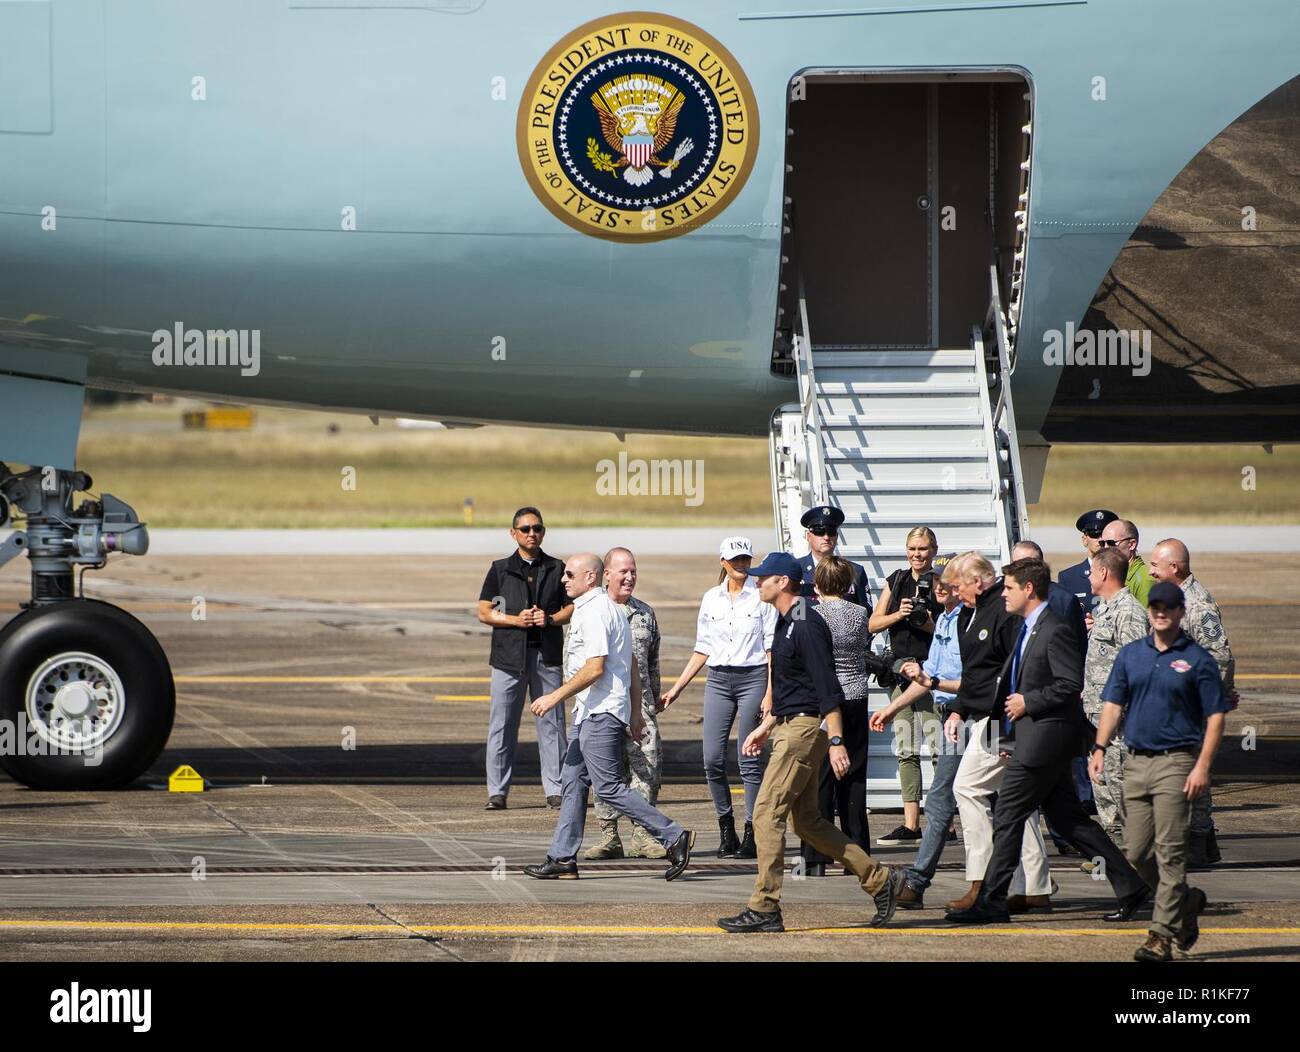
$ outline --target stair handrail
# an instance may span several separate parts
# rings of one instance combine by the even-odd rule
[[[990,498],[996,513],[998,532],[998,541],[1002,562],[1010,562],[1010,548],[1014,542],[1010,535],[1010,525],[1007,519],[1005,502],[1003,498],[1002,479],[994,422],[994,409],[991,401],[983,332],[981,326],[971,326],[971,345],[975,360],[977,381],[980,392],[981,415],[984,433],[990,479]]]
[[[805,446],[805,453],[809,468],[810,502],[813,507],[827,502],[824,453],[809,324],[804,287],[801,278],[799,289],[799,329],[794,335],[794,354],[800,389],[801,423]]]
[[[1012,395],[1012,383],[1013,367],[1007,335],[1007,319],[1001,304],[997,267],[990,264],[990,305],[986,321],[991,321],[996,348],[999,375],[998,396],[994,411],[993,425],[1006,434],[1008,441],[1009,470],[1011,475],[1015,541],[1025,538],[1030,530],[1024,493],[1022,470]]]

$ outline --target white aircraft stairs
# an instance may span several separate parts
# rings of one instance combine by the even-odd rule
[[[938,536],[940,555],[979,550],[997,566],[1007,562],[1012,545],[1027,533],[1027,523],[1009,379],[1013,368],[1008,347],[1006,314],[1001,306],[995,269],[990,267],[991,298],[983,325],[972,326],[969,347],[929,349],[883,349],[817,344],[809,331],[807,306],[801,291],[793,348],[800,401],[777,408],[769,436],[777,539],[784,549],[800,556],[808,551],[800,517],[807,508],[825,503],[837,506],[846,514],[837,552],[865,567],[875,596],[891,571],[906,565],[905,535],[915,526],[928,525]],[[868,764],[868,807],[900,807],[894,736],[873,734]],[[889,699],[873,682],[870,710],[882,708]],[[927,787],[932,773],[927,747],[923,749],[923,776]]]

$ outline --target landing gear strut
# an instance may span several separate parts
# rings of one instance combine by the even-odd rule
[[[26,530],[12,533],[0,547],[0,566],[25,550],[31,567],[31,600],[0,632],[0,768],[22,784],[41,789],[96,789],[122,786],[146,771],[165,746],[174,719],[175,695],[171,670],[160,644],[142,623],[117,606],[80,597],[75,570],[104,567],[109,553],[144,554],[148,547],[147,531],[130,506],[110,495],[84,500],[73,509],[73,495],[91,488],[91,478],[82,472],[35,468],[17,475],[0,463],[0,526],[8,525],[12,508],[26,517]]]

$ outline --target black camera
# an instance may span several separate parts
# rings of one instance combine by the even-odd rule
[[[867,672],[874,676],[880,688],[888,692],[901,682],[899,671],[904,664],[913,659],[905,658],[896,658],[891,649],[886,649],[882,654],[876,654],[869,651],[865,654],[865,664]]]
[[[917,627],[924,626],[930,614],[928,607],[933,595],[933,571],[922,574],[917,580],[912,610],[907,619],[910,624]]]

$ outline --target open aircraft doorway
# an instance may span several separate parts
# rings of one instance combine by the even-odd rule
[[[1032,146],[1032,88],[1026,72],[1012,69],[969,70],[807,71],[792,81],[788,110],[782,307],[777,330],[789,330],[795,315],[800,281],[807,299],[810,327],[818,343],[863,349],[968,347],[971,326],[981,324],[989,301],[989,264],[996,265],[1012,338],[1017,319],[1024,268]]]

